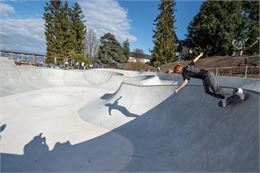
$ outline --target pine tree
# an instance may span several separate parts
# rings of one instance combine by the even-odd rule
[[[77,2],[76,2],[73,7],[71,11],[71,27],[73,35],[73,39],[72,42],[74,49],[77,53],[84,53],[84,41],[86,32],[86,28],[83,22],[84,16],[82,11],[81,8]]]
[[[46,62],[49,63],[54,63],[57,58],[59,57],[59,39],[58,34],[59,30],[57,16],[59,16],[59,12],[61,7],[61,2],[58,0],[54,1],[46,2],[44,9],[44,14],[43,18],[45,21],[45,33],[47,45],[47,54],[46,56],[47,58]]]
[[[70,18],[71,10],[68,5],[67,1],[65,1],[64,6],[63,4],[60,11],[60,15],[58,16],[60,25],[60,32],[59,34],[60,40],[59,40],[61,44],[60,51],[60,53],[59,54],[62,60],[68,57],[69,56],[69,52],[73,50],[73,45],[71,44],[72,36],[71,27]]]
[[[74,60],[78,62],[80,62],[84,61],[85,63],[89,63],[89,58],[88,60],[84,53],[84,43],[86,31],[86,28],[83,22],[84,16],[82,11],[81,8],[77,2],[76,2],[72,8],[71,7],[69,15],[70,27],[70,32],[69,37],[70,39],[68,43],[72,48],[69,53],[69,58]]]
[[[129,56],[130,54],[129,41],[127,38],[123,43],[122,46],[124,54],[125,59],[124,62],[128,62]]]
[[[84,15],[83,17],[82,11],[77,2],[71,9],[66,0],[63,4],[60,0],[51,0],[50,2],[46,2],[44,9],[45,28],[45,32],[47,45],[47,63],[64,63],[64,59],[69,58],[75,59],[75,55],[80,56],[76,59],[82,59],[84,51],[85,24],[84,26],[83,21]]]
[[[54,32],[53,38],[52,38],[55,44],[54,47],[55,45],[56,50],[55,63],[59,64],[63,64],[65,58],[68,52],[69,51],[66,51],[67,46],[66,45],[68,41],[67,38],[67,34],[69,30],[68,16],[67,12],[68,8],[59,0],[52,0],[51,3],[52,4],[53,4],[55,10],[53,12],[54,16],[53,20]]]
[[[100,40],[100,44],[99,53],[97,58],[94,62],[102,66],[106,65],[111,66],[116,66],[120,63],[123,63],[124,61],[124,57],[123,50],[121,46],[113,34],[109,33],[108,33],[103,36],[102,36]]]
[[[153,31],[154,33],[153,39],[154,47],[152,51],[152,61],[154,64],[164,64],[175,60],[175,55],[177,47],[176,46],[176,40],[175,36],[176,36],[174,29],[175,16],[174,15],[174,8],[175,4],[176,4],[174,0],[161,0],[161,3],[159,8],[160,12],[159,16],[156,17],[155,21],[156,29]]]

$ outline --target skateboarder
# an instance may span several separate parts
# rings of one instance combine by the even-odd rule
[[[178,93],[181,89],[187,85],[190,78],[197,78],[202,80],[205,92],[210,95],[220,99],[222,99],[223,106],[226,106],[226,102],[225,95],[228,95],[237,94],[243,102],[245,96],[243,91],[241,88],[225,90],[219,87],[218,83],[215,76],[212,72],[202,69],[198,68],[195,64],[195,63],[199,58],[203,56],[203,53],[200,53],[188,66],[184,67],[181,66],[183,65],[177,64],[174,68],[174,72],[180,74],[182,74],[183,80],[181,84],[181,85],[176,88],[175,93]]]

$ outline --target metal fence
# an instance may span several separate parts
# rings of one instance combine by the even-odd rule
[[[248,78],[260,78],[259,74],[260,66],[233,66],[229,67],[224,67],[210,68],[206,68],[206,70],[214,72],[216,76],[234,76]]]

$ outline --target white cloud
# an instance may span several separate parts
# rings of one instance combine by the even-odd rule
[[[78,4],[79,3],[86,18],[86,23],[87,27],[90,27],[94,29],[99,37],[109,32],[115,35],[117,39],[121,42],[127,39],[128,38],[130,42],[134,42],[138,39],[128,31],[132,28],[130,24],[131,22],[128,18],[127,14],[127,10],[121,7],[119,3],[115,0],[77,0]]]
[[[39,18],[16,19],[10,18],[1,18],[0,21],[0,49],[7,50],[18,51],[22,51],[36,53],[45,53],[46,49],[46,45],[44,33],[44,23],[43,19]],[[13,13],[16,11],[9,5],[2,2],[0,2],[0,16],[8,16],[8,14]]]
[[[39,18],[33,19],[34,18],[30,19],[1,19],[0,22],[1,27],[0,28],[0,49],[18,51],[22,51],[36,53],[45,53],[46,49],[46,45],[44,31],[44,23],[43,19]]]
[[[1,2],[0,3],[0,16],[8,16],[8,14],[13,13],[15,13],[15,11],[12,6],[9,5],[5,3]]]
[[[136,41],[138,39],[128,31],[131,29],[129,18],[128,20],[127,11],[121,7],[119,3],[115,0],[78,0],[81,7],[87,20],[86,25],[94,29],[99,37],[109,32],[115,35],[117,39],[121,42],[128,38],[130,42]],[[22,51],[36,53],[46,53],[46,44],[44,32],[45,31],[44,22],[43,18],[28,18],[24,19],[2,18],[0,21],[0,49],[18,51]],[[8,10],[11,12],[13,10]]]

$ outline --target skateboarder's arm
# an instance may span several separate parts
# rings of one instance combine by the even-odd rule
[[[183,80],[180,86],[176,88],[178,89],[175,90],[176,93],[180,91],[179,90],[186,86],[188,83],[188,79],[184,79],[186,80]]]
[[[203,52],[202,52],[193,60],[194,64],[199,58],[203,56]]]

